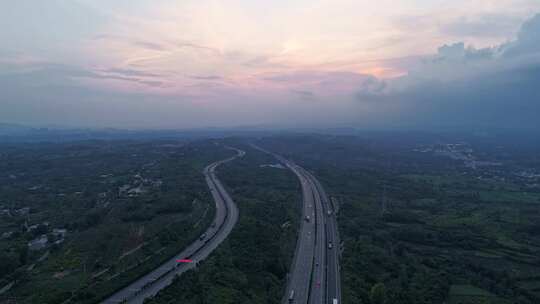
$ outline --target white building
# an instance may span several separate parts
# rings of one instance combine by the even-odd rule
[[[46,247],[48,242],[48,237],[44,234],[39,237],[27,243],[30,250],[40,250]]]

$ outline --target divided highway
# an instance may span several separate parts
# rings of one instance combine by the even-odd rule
[[[325,303],[334,304],[340,303],[341,296],[339,268],[339,256],[340,244],[334,208],[319,181],[309,172],[289,160],[282,160],[297,176],[302,184],[304,207],[304,220],[299,235],[300,244],[297,248],[284,303],[313,304],[321,304]],[[299,265],[309,264],[311,259],[311,266],[306,268]],[[306,280],[309,284],[306,290]],[[309,246],[303,247],[306,242]]]
[[[211,192],[216,205],[216,215],[213,223],[200,238],[187,247],[187,248],[151,272],[143,276],[134,282],[120,290],[102,302],[106,304],[119,303],[142,304],[144,299],[155,296],[160,290],[171,284],[175,276],[195,267],[197,262],[205,259],[222,242],[223,242],[232,230],[238,219],[238,210],[235,204],[217,177],[215,171],[218,166],[242,156],[246,153],[240,149],[230,148],[238,153],[234,156],[208,165],[204,170],[206,181]],[[177,263],[181,259],[188,259],[193,261],[190,263]]]
[[[332,248],[327,247],[326,262],[326,284],[325,289],[326,299],[326,303],[340,303],[341,298],[339,261],[340,247],[341,242],[339,238],[339,233],[336,218],[336,208],[329,199],[324,189],[318,180],[310,173],[304,170],[304,171],[311,181],[315,195],[319,197],[325,210],[327,215],[325,223],[325,234],[326,240],[329,245],[332,244]]]
[[[302,221],[298,237],[296,250],[289,277],[283,302],[287,304],[337,304],[341,303],[340,275],[339,260],[340,242],[336,219],[336,211],[319,181],[309,172],[291,161],[257,146],[251,145],[256,149],[272,155],[294,172],[300,181],[303,195]]]

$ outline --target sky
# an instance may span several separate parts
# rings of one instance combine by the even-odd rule
[[[186,128],[252,126],[408,128],[538,128],[537,118],[540,108],[540,7],[539,0],[378,0],[259,0],[198,1],[146,0],[20,0],[0,2],[0,122],[44,126],[49,125],[87,127],[148,128]]]

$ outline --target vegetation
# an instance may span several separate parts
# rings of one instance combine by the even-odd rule
[[[263,139],[260,144],[288,156],[314,172],[340,206],[338,216],[342,245],[342,279],[343,303],[394,303],[540,303],[540,242],[538,225],[540,221],[538,177],[531,176],[524,178],[520,172],[540,172],[536,149],[517,151],[514,145],[505,148],[500,142],[497,149],[470,141],[473,156],[492,162],[504,160],[496,165],[472,168],[465,160],[451,158],[438,152],[448,146],[438,139],[431,144],[429,140],[403,136],[399,138],[369,138],[322,136],[292,136]],[[425,152],[430,145],[438,147]]]
[[[453,135],[436,136],[423,134],[365,134],[361,136],[330,136],[306,135],[270,137],[254,140],[260,145],[294,160],[317,175],[339,208],[337,213],[341,239],[341,267],[343,304],[460,303],[530,304],[540,302],[540,158],[538,145]],[[0,212],[0,287],[7,286],[0,299],[16,298],[19,303],[94,303],[151,269],[183,248],[207,227],[214,215],[213,204],[201,171],[207,163],[230,156],[232,152],[211,140],[191,141],[94,141],[48,144],[16,144],[0,146]],[[276,162],[272,157],[253,149],[236,139],[219,141],[245,149],[248,155],[218,168],[218,174],[240,209],[239,222],[225,242],[194,270],[184,274],[148,303],[280,303],[294,251],[300,217],[301,192],[296,177],[287,170],[268,165]],[[43,237],[47,243],[40,248]]]
[[[294,253],[300,209],[301,195],[297,179],[289,170],[260,166],[265,164],[276,163],[274,158],[248,147],[243,147],[247,152],[245,157],[230,163],[219,169],[218,174],[239,207],[240,213],[239,221],[228,239],[206,260],[194,271],[184,274],[149,303],[155,304],[168,303],[198,304],[205,303],[232,303],[237,304],[280,303],[284,290],[288,270]]]
[[[202,171],[205,165],[216,160],[230,156],[232,152],[206,141],[194,143],[155,140],[150,142],[136,141],[94,141],[48,144],[13,144],[0,147],[0,204],[2,212],[0,216],[0,288],[15,283],[1,297],[17,299],[18,303],[61,303],[67,300],[73,303],[93,303],[148,271],[183,248],[209,225],[214,213],[214,204],[208,192]],[[46,238],[43,246],[30,247],[29,242]]]

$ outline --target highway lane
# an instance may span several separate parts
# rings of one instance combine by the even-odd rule
[[[304,200],[303,198],[302,216],[301,225],[297,242],[295,256],[292,265],[288,281],[288,287],[284,301],[287,302],[287,298],[293,293],[293,298],[298,299],[296,303],[307,303],[309,296],[310,283],[312,279],[312,272],[314,265],[315,237],[315,225],[314,221],[315,209],[315,205],[309,183],[294,165],[294,164],[282,159],[282,162],[294,172],[299,177],[301,184]]]
[[[309,174],[304,169],[300,168],[300,171],[303,177],[307,182],[310,191],[309,195],[312,197],[315,204],[315,211],[314,215],[315,225],[315,232],[316,236],[315,241],[315,245],[314,260],[315,266],[312,273],[312,280],[310,290],[309,303],[325,303],[326,281],[326,249],[327,245],[325,224],[326,225],[325,213],[321,198],[315,190],[315,185]]]
[[[305,170],[291,161],[282,158],[278,158],[290,169],[295,173],[301,182],[303,193],[304,217],[309,214],[310,218],[308,223],[305,219],[299,233],[298,242],[300,243],[295,254],[295,259],[291,271],[290,279],[286,291],[286,297],[283,303],[320,304],[326,303],[327,269],[327,261],[326,257],[328,249],[325,212],[326,208],[314,182],[311,175]]]
[[[320,182],[310,173],[306,172],[312,181],[316,191],[321,199],[327,216],[326,225],[326,238],[328,243],[332,243],[332,248],[331,249],[327,247],[326,262],[326,303],[333,303],[334,298],[340,303],[341,296],[340,281],[340,271],[339,264],[340,244],[339,233],[336,218],[336,211]]]
[[[299,178],[302,188],[303,200],[302,217],[310,216],[310,221],[303,220],[298,235],[297,245],[286,288],[285,294],[282,303],[287,304],[310,304],[314,303],[319,304],[327,303],[332,304],[341,303],[339,256],[340,252],[340,242],[335,209],[321,184],[313,174],[281,156],[253,144],[253,148],[269,154],[288,167]]]
[[[311,173],[290,161],[286,161],[287,166],[292,169],[299,178],[303,186],[304,205],[314,203],[313,213],[315,234],[316,234],[313,257],[315,266],[312,268],[311,283],[308,293],[308,298],[298,297],[296,291],[303,286],[291,281],[287,289],[287,295],[290,295],[291,290],[295,290],[294,303],[314,303],[318,304],[327,303],[333,304],[335,299],[339,304],[341,300],[340,278],[339,259],[339,250],[340,244],[336,218],[336,212],[320,182]],[[297,251],[298,258],[309,259],[309,256],[301,253]],[[304,234],[302,231],[299,235],[299,241],[303,238]],[[298,270],[293,267],[292,271],[294,275]]]
[[[301,223],[298,234],[295,253],[288,277],[283,303],[296,303],[307,304],[310,298],[311,288],[314,281],[313,275],[315,267],[322,267],[319,261],[315,261],[316,257],[316,239],[319,235],[316,234],[316,211],[315,196],[313,195],[312,186],[304,174],[302,169],[292,162],[280,156],[262,148],[256,145],[252,144],[253,148],[269,154],[273,156],[293,172],[299,179],[301,186],[303,199]]]
[[[251,146],[256,149],[272,155],[291,170],[298,178],[302,186],[303,202],[302,223],[298,234],[297,245],[287,284],[283,303],[312,304],[334,303],[334,299],[340,302],[339,287],[339,262],[337,258],[337,250],[333,248],[335,244],[339,244],[333,209],[322,187],[313,175],[291,161],[255,145]],[[328,242],[332,242],[332,248],[329,248]],[[329,216],[327,210],[332,210]]]
[[[238,153],[234,156],[208,165],[203,172],[209,188],[216,205],[216,214],[213,223],[205,232],[206,237],[197,240],[191,244],[184,250],[157,268],[117,292],[102,302],[106,304],[119,303],[142,304],[145,298],[154,296],[162,289],[171,284],[175,276],[195,267],[197,262],[204,260],[229,234],[232,230],[238,219],[238,210],[235,204],[216,175],[215,171],[218,166],[222,164],[243,156],[245,152],[238,149],[227,147]],[[178,259],[191,259],[193,263],[177,263]]]

